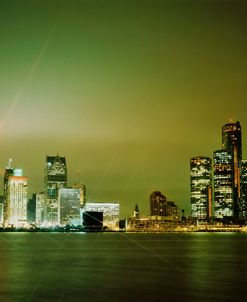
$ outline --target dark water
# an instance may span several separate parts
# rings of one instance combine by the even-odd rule
[[[247,301],[247,234],[235,233],[200,233],[178,234],[174,233],[156,234],[87,233],[0,233],[0,302],[13,301],[151,301]]]

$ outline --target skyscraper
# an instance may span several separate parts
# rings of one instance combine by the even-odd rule
[[[228,150],[218,150],[213,153],[214,173],[214,217],[217,219],[232,220],[234,217],[234,210],[233,187],[233,182],[232,161],[232,157]]]
[[[9,165],[5,170],[4,179],[3,197],[3,223],[6,224],[8,220],[9,211],[8,210],[8,202],[7,204],[8,196],[8,185],[9,177],[13,175],[13,170],[10,166],[10,162]]]
[[[51,225],[59,225],[58,206],[58,190],[62,188],[67,186],[67,172],[66,161],[65,157],[61,157],[58,155],[56,156],[47,156],[46,159],[45,173],[44,184],[44,188],[45,210],[45,222]]]
[[[38,193],[40,194],[36,194],[36,224],[39,225],[43,224],[44,222],[44,214],[45,210],[44,199],[44,193],[42,192]]]
[[[242,160],[241,163],[241,174],[240,172],[241,178],[241,191],[240,208],[240,216],[242,221],[246,221],[247,219],[247,160]]]
[[[240,184],[240,168],[242,157],[242,147],[241,128],[240,124],[237,120],[237,122],[233,122],[225,124],[222,128],[222,148],[227,151],[231,154],[232,176],[232,180],[233,202],[233,212],[234,220],[237,221],[239,217],[240,213],[240,189],[241,191]]]
[[[73,225],[77,226],[82,224],[81,214],[82,208],[84,204],[84,200],[83,199],[84,195],[82,192],[82,187],[77,186],[76,188],[63,188],[59,189],[59,215],[60,225],[64,226],[67,225]]]
[[[13,169],[13,175],[8,175],[8,178],[6,178],[6,184],[7,188],[6,197],[7,197],[6,202],[6,209],[4,225],[6,226],[11,225],[16,226],[20,226],[24,225],[27,221],[27,177],[23,176],[22,170],[18,169]]]
[[[191,203],[192,217],[201,220],[210,220],[212,216],[212,189],[211,191],[212,185],[212,161],[209,157],[200,156],[190,159],[190,175],[191,197]]]

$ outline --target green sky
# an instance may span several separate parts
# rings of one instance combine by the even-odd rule
[[[87,198],[91,201],[120,201],[122,217],[130,215],[135,203],[139,205],[141,214],[149,214],[149,195],[152,190],[160,190],[189,214],[190,208],[189,159],[197,155],[212,156],[212,152],[221,147],[221,126],[231,119],[240,121],[243,129],[243,157],[246,158],[247,62],[247,36],[246,1],[198,0],[193,1],[159,0],[100,0],[61,0],[57,1],[49,0],[0,0],[0,166],[3,172],[9,158],[13,158],[13,166],[23,168],[29,179],[29,193],[42,191],[45,159],[45,155],[65,155],[67,159],[70,185],[79,180],[78,169],[82,180],[87,185]]]

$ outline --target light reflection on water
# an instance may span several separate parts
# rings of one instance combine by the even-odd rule
[[[103,233],[0,233],[0,301],[126,301],[246,301],[247,246],[247,234],[233,233],[190,233],[186,234],[170,233],[161,234]]]

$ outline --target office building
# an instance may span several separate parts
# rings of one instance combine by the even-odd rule
[[[247,160],[242,160],[241,163],[241,174],[240,172],[241,178],[241,191],[240,208],[240,218],[241,222],[247,220]]]
[[[167,199],[165,195],[164,195],[159,191],[153,191],[150,196],[150,215],[153,216],[160,216],[165,215],[165,205],[166,207]]]
[[[36,195],[36,213],[35,217],[36,219],[36,223],[38,226],[44,224],[44,219],[45,207],[44,194],[45,193],[41,192],[37,194]]]
[[[233,182],[232,161],[232,157],[228,150],[218,150],[213,153],[214,177],[214,217],[217,219],[223,219],[226,221],[232,221],[234,217],[234,210],[233,187]]]
[[[192,217],[197,219],[206,221],[212,219],[212,161],[209,157],[200,156],[194,157],[190,160],[190,183],[191,207],[191,211]]]
[[[233,215],[235,222],[238,221],[240,213],[240,195],[241,191],[240,184],[240,168],[242,157],[242,147],[241,128],[240,124],[237,120],[237,122],[232,122],[225,124],[222,128],[222,148],[227,151],[231,154],[232,176],[232,183],[233,205]]]
[[[27,205],[27,220],[29,224],[35,224],[36,220],[36,194],[34,194],[33,193],[32,198],[29,199]]]
[[[21,169],[13,169],[13,175],[9,174],[5,179],[6,183],[6,209],[4,225],[7,226],[13,225],[14,226],[24,226],[27,222],[27,177],[23,176],[23,173]],[[7,174],[10,172],[8,171],[5,173]]]
[[[59,223],[58,195],[58,191],[62,188],[67,186],[67,172],[66,161],[65,157],[61,157],[59,155],[55,156],[47,156],[46,159],[44,186],[45,210],[45,223],[48,225],[58,225]]]
[[[85,186],[76,186],[78,187],[70,188],[63,188],[59,189],[58,197],[59,199],[59,218],[60,224],[61,226],[72,225],[77,226],[82,224],[81,212],[83,207],[84,203],[85,196],[84,191]]]
[[[168,201],[166,196],[164,195],[159,191],[153,191],[150,195],[150,216],[153,216],[153,218],[156,216],[166,216],[168,220],[177,220],[179,215],[179,211],[177,206],[176,206],[174,202],[170,201]]]

